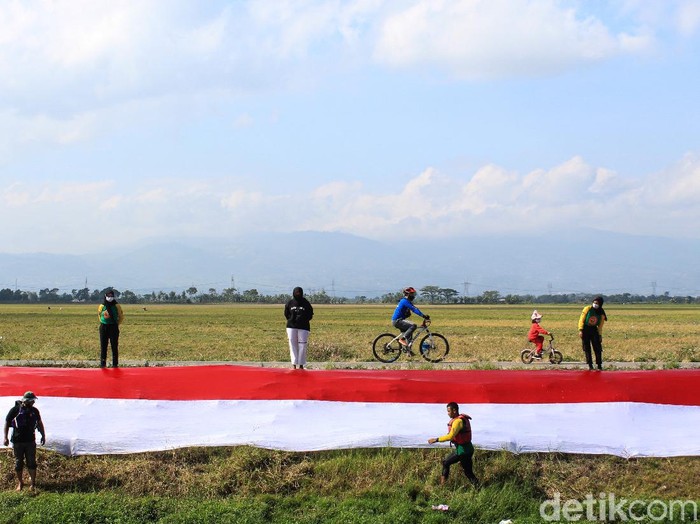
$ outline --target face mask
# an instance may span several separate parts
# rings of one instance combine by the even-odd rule
[[[106,299],[108,302],[112,302],[114,301],[114,297],[110,296],[107,296]]]
[[[593,302],[592,305],[592,306],[594,309],[598,309],[600,306],[597,302]]]

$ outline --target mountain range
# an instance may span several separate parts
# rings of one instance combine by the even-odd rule
[[[541,234],[529,236],[482,236],[379,241],[341,233],[309,232],[257,234],[223,239],[156,239],[133,246],[117,248],[107,254],[68,255],[40,253],[0,254],[0,288],[17,288],[28,291],[58,288],[61,292],[84,288],[101,289],[108,286],[140,293],[155,291],[184,290],[192,286],[203,292],[212,288],[218,291],[234,286],[239,290],[254,289],[266,294],[289,293],[296,284],[310,291],[324,290],[329,294],[350,297],[360,296],[375,297],[411,285],[417,288],[427,285],[456,289],[460,294],[477,295],[486,290],[498,290],[501,294],[614,293],[700,295],[700,240],[645,237],[582,229],[562,234]]]

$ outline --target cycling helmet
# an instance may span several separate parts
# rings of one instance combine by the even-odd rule
[[[415,298],[417,293],[417,291],[412,287],[408,287],[403,290],[404,297],[405,296],[411,300]]]

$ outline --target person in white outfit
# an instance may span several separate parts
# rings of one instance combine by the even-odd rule
[[[294,369],[304,369],[306,363],[308,340],[310,329],[310,322],[313,317],[313,308],[307,299],[303,296],[303,289],[300,287],[295,287],[293,291],[293,296],[291,300],[286,303],[284,310],[284,315],[287,320],[286,329],[289,342],[291,363]]]

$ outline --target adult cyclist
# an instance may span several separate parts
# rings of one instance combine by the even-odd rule
[[[413,333],[418,326],[414,323],[406,320],[413,312],[429,321],[429,316],[424,314],[412,303],[416,296],[417,292],[413,287],[408,287],[403,290],[403,297],[399,302],[392,317],[392,325],[401,331],[402,335],[399,339],[400,344],[407,348],[410,345]]]

